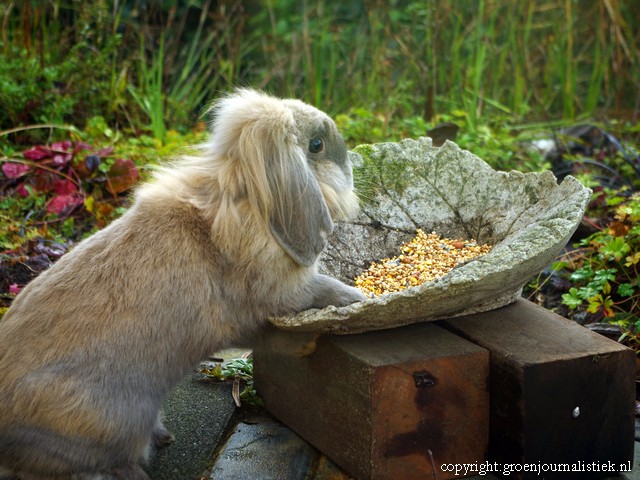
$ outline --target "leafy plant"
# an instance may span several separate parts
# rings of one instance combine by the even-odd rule
[[[27,56],[25,51],[12,46],[7,56],[0,51],[0,109],[0,127],[9,128],[20,124],[61,123],[72,113],[75,105],[74,99],[62,93],[58,80],[64,76],[62,65],[53,65],[42,68],[37,58]]]
[[[208,378],[218,381],[234,381],[234,399],[239,407],[241,402],[253,406],[263,406],[262,401],[255,390],[253,384],[253,360],[250,356],[249,358],[237,358],[227,362],[223,362],[205,363],[201,365],[200,371]],[[244,385],[240,392],[240,384]]]
[[[358,145],[391,141],[399,141],[405,138],[416,138],[420,136],[437,137],[439,128],[443,127],[447,132],[446,138],[454,141],[461,147],[470,151],[487,162],[494,168],[500,170],[538,171],[550,168],[550,164],[540,152],[528,146],[534,135],[523,128],[516,129],[509,124],[509,117],[502,115],[497,115],[490,120],[473,128],[469,125],[468,114],[461,110],[455,110],[449,114],[438,115],[431,122],[427,122],[421,117],[395,117],[387,121],[383,113],[372,112],[361,108],[354,108],[348,112],[336,115],[336,123],[351,148]]]
[[[127,67],[120,59],[122,37],[117,31],[117,20],[104,12],[107,7],[103,2],[62,2],[54,0],[50,2],[19,2],[10,2],[0,8],[3,25],[0,40],[0,114],[0,129],[5,129],[39,123],[53,123],[62,124],[72,121],[81,128],[87,118],[95,114],[109,115],[115,123],[113,98],[119,98],[115,93],[118,78]],[[42,131],[22,131],[26,141],[43,142]]]
[[[374,112],[361,108],[354,108],[348,112],[335,116],[336,123],[347,142],[352,145],[375,143],[390,141],[398,141],[404,138],[414,138],[425,135],[430,125],[420,116],[406,117],[399,117],[389,120],[381,113]]]
[[[584,311],[592,321],[605,321],[623,327],[625,339],[635,338],[640,331],[640,285],[638,285],[638,275],[640,271],[640,193],[628,196],[619,193],[611,195],[606,201],[612,216],[605,226],[578,243],[578,249],[568,253],[556,267],[563,272],[572,285],[562,296],[562,302],[572,311]]]
[[[143,37],[141,37],[140,44],[140,52],[138,78],[139,83],[138,90],[129,85],[129,92],[141,109],[147,116],[150,122],[150,128],[153,134],[154,138],[160,142],[164,141],[166,131],[165,124],[165,103],[163,83],[164,41],[164,37],[161,36],[157,50],[154,51],[150,67],[144,53],[144,46]]]
[[[51,223],[64,224],[76,212],[89,213],[93,218],[91,227],[105,225],[112,217],[120,203],[119,196],[130,188],[139,178],[138,169],[131,160],[113,157],[113,147],[98,149],[85,142],[68,140],[47,145],[34,146],[21,153],[0,158],[2,174],[0,181],[0,203],[7,214],[0,237],[0,249],[5,250],[15,249],[25,241],[25,231],[30,232],[27,236],[36,236]],[[66,233],[74,233],[68,227]]]

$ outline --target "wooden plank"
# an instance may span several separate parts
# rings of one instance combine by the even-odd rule
[[[471,463],[484,461],[487,447],[489,398],[487,385],[489,360],[487,351],[433,324],[420,324],[382,332],[372,332],[349,336],[322,336],[312,354],[301,358],[282,346],[296,344],[294,333],[268,329],[262,344],[254,348],[254,367],[255,385],[270,412],[354,477],[364,479],[419,479],[434,478],[434,468],[438,479],[453,478],[453,472],[443,472],[440,468],[443,463]]]
[[[522,299],[511,305],[492,311],[438,323],[490,351],[491,358],[490,383],[491,401],[489,458],[491,462],[538,465],[542,468],[567,464],[581,472],[543,473],[544,478],[594,478],[610,475],[609,468],[622,469],[632,461],[634,444],[635,354],[629,349],[532,303]],[[520,474],[520,478],[540,478],[536,472]]]

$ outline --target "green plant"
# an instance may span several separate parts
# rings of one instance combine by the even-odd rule
[[[253,386],[253,360],[250,356],[249,358],[239,358],[224,362],[205,363],[201,365],[200,372],[209,378],[219,381],[234,381],[234,396],[237,403],[244,402],[244,403],[255,407],[264,405],[261,398],[258,395]],[[242,392],[239,390],[241,382],[243,386]]]
[[[353,146],[365,143],[376,143],[388,141],[398,141],[404,138],[414,138],[425,135],[430,125],[421,116],[403,117],[395,117],[389,121],[386,120],[384,113],[377,113],[361,108],[355,108],[346,113],[338,114],[335,118],[336,123],[346,141]]]
[[[176,129],[184,133],[191,128],[204,108],[218,92],[224,91],[241,82],[239,78],[243,57],[249,47],[241,34],[244,28],[246,17],[242,0],[224,0],[217,2],[205,0],[197,2],[165,4],[159,3],[144,9],[139,17],[135,18],[137,41],[140,47],[136,62],[137,68],[132,82],[127,85],[127,90],[144,113],[154,138],[164,140],[165,127]]]
[[[469,125],[468,114],[462,110],[455,110],[451,113],[436,116],[432,122],[426,122],[421,116],[407,117],[395,117],[386,123],[384,113],[376,113],[358,107],[336,116],[336,123],[348,143],[352,148],[358,145],[391,141],[399,141],[405,138],[416,138],[420,136],[429,136],[430,130],[442,124],[455,125],[457,131],[454,140],[459,146],[470,151],[484,160],[494,168],[500,170],[538,171],[549,169],[550,165],[540,152],[530,147],[529,143],[545,125],[537,125],[528,129],[508,124],[510,120],[506,115],[497,115],[472,129]]]
[[[180,38],[185,30],[184,14],[177,30],[168,28],[168,32],[174,32],[165,58],[167,113],[167,121],[173,126],[189,125],[193,117],[209,99],[207,97],[212,89],[220,88],[223,84],[234,85],[240,61],[228,58],[221,53],[239,40],[231,33],[232,28],[210,29],[206,27],[211,2],[207,2],[202,6],[196,29],[189,41]],[[220,1],[219,8],[224,9],[226,3]],[[236,12],[224,12],[232,16]],[[241,20],[241,14],[234,17]]]
[[[605,226],[578,243],[578,249],[567,254],[555,268],[563,271],[572,286],[562,296],[562,302],[572,311],[582,311],[589,315],[591,320],[597,321],[602,320],[619,325],[624,329],[626,339],[634,338],[640,331],[640,285],[638,285],[638,275],[640,271],[640,193],[629,196],[618,193],[611,193],[602,200],[609,216]]]
[[[106,2],[81,2],[74,0],[75,5],[67,5],[55,0],[51,2],[32,2],[10,3],[0,9],[0,15],[3,19],[0,43],[0,116],[0,130],[37,123],[73,123],[81,128],[88,117],[100,114],[113,116],[116,109],[112,108],[118,70],[123,66],[119,59],[122,36],[111,29],[110,16],[104,14]],[[43,141],[43,137],[33,136],[42,132],[36,131],[27,133],[21,140],[25,143]]]
[[[498,111],[521,121],[527,116],[545,120],[562,116],[569,120],[609,107],[621,112],[636,104],[640,63],[638,26],[626,19],[638,17],[638,2],[583,2],[578,9],[574,0],[446,2],[437,5],[411,0],[338,2],[333,0],[315,2],[287,0],[201,0],[190,2],[93,2],[52,0],[48,2],[8,2],[0,8],[0,96],[1,103],[0,130],[33,123],[70,122],[82,128],[86,119],[101,114],[110,126],[137,134],[150,127],[154,137],[163,138],[163,127],[187,131],[207,102],[232,86],[247,84],[279,94],[305,99],[333,115],[361,107],[382,116],[382,133],[398,118],[422,117],[427,122],[456,109],[465,111],[468,132],[473,133]]]
[[[49,66],[42,68],[37,58],[29,57],[23,49],[11,47],[6,55],[0,52],[0,109],[0,128],[10,128],[21,124],[44,123],[62,123],[72,114],[75,104],[72,98],[63,94],[60,90],[57,80],[63,76],[63,69],[61,65]]]
[[[139,68],[137,77],[139,85],[135,88],[129,84],[128,88],[129,92],[140,108],[146,115],[150,123],[150,129],[154,137],[158,142],[162,143],[164,139],[166,131],[165,124],[165,98],[163,84],[164,42],[164,37],[161,35],[157,49],[154,52],[149,66],[149,62],[145,54],[144,41],[144,37],[140,36],[140,57],[138,62]]]

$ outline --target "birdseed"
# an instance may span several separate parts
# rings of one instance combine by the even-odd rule
[[[434,232],[426,234],[419,228],[415,237],[400,248],[400,255],[384,259],[378,262],[372,262],[369,268],[355,278],[355,286],[372,298],[389,293],[401,291],[440,278],[458,266],[489,252],[492,247],[486,244],[480,245],[474,240],[462,240],[442,238]]]

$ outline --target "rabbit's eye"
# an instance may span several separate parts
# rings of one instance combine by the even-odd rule
[[[322,151],[324,147],[324,144],[322,139],[317,137],[312,139],[311,139],[309,143],[309,152],[312,153],[318,153]]]

